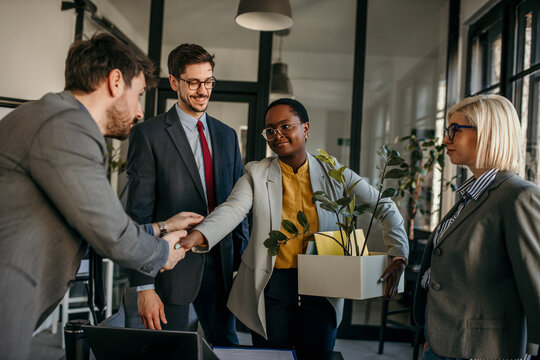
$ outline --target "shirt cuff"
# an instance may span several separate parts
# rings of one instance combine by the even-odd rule
[[[147,285],[137,286],[136,289],[137,293],[138,292],[146,290],[155,290],[155,288],[154,284],[149,284]]]
[[[146,232],[151,235],[154,236],[155,236],[153,228],[152,223],[148,224],[144,224],[144,228],[145,232]]]
[[[393,262],[398,260],[402,260],[406,266],[408,265],[408,261],[406,257],[400,256],[393,256],[392,259]]]

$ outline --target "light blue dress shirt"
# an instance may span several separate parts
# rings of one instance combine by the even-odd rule
[[[175,108],[186,135],[194,156],[200,176],[206,200],[207,200],[207,194],[205,176],[204,158],[199,133],[197,127],[197,123],[200,119],[201,123],[202,121],[204,134],[206,138],[211,156],[213,156],[210,134],[208,130],[206,113],[205,111],[199,120],[187,114],[180,109],[176,102]]]

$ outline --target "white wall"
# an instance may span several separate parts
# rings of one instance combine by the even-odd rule
[[[0,42],[2,49],[2,56],[0,56],[0,96],[27,99],[36,99],[48,92],[64,90],[64,64],[68,48],[73,40],[75,28],[75,17],[73,11],[60,11],[61,1],[55,0],[1,0],[0,23]]]

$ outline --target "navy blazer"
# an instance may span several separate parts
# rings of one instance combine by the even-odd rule
[[[190,211],[207,216],[208,210],[202,184],[193,153],[174,105],[167,113],[159,115],[133,127],[129,142],[128,163],[129,188],[126,209],[129,215],[137,222],[144,223],[163,221],[181,211]],[[243,173],[243,169],[236,132],[229,126],[207,115],[207,122],[212,144],[215,191],[217,205],[225,202],[234,185]],[[202,278],[206,255],[188,252],[184,260],[180,261],[173,270],[161,273],[155,279],[156,291],[164,303],[176,305],[189,304],[194,300],[198,293]],[[248,226],[246,218],[235,230],[224,237],[220,245],[221,260],[225,290],[231,288],[233,267],[240,262],[240,256],[248,242]],[[130,286],[150,284],[155,280],[149,277],[130,272]]]

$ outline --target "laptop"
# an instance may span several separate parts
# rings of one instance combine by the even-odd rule
[[[206,341],[195,332],[179,331],[159,331],[153,330],[95,326],[82,326],[93,354],[96,360],[123,360],[152,359],[175,360],[219,360]]]

